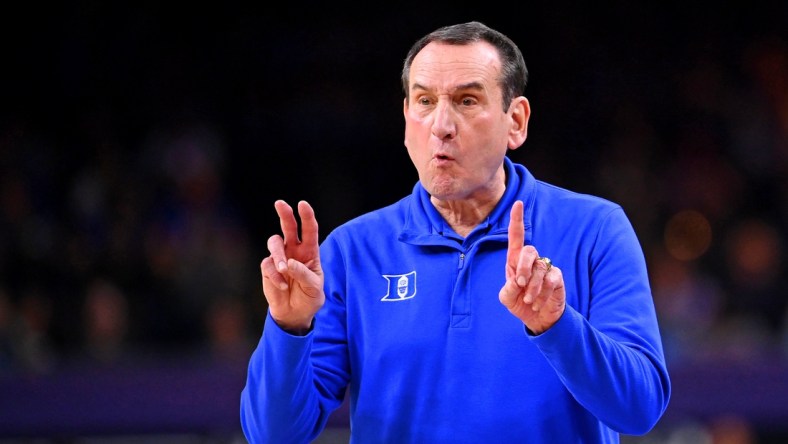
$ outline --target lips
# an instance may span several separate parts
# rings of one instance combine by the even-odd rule
[[[446,167],[454,163],[454,158],[446,154],[438,153],[440,154],[435,154],[432,158],[432,163],[437,167]]]

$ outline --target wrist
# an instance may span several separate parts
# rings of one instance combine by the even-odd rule
[[[314,318],[310,319],[307,323],[301,322],[286,322],[278,320],[272,317],[276,324],[284,331],[292,335],[297,336],[303,336],[309,333],[313,328],[314,322]]]

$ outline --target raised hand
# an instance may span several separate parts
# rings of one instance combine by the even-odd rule
[[[540,334],[552,326],[561,316],[565,308],[566,297],[563,278],[561,270],[544,258],[540,258],[536,248],[530,245],[524,245],[523,201],[516,201],[511,210],[508,231],[508,249],[505,269],[506,281],[499,293],[499,300],[511,313],[519,319],[535,334]]]
[[[315,314],[324,304],[325,298],[323,287],[324,277],[319,257],[318,226],[313,208],[305,201],[298,202],[298,212],[301,222],[301,237],[292,207],[282,200],[277,200],[274,205],[280,220],[282,235],[274,235],[269,238],[267,244],[270,255],[263,259],[260,266],[262,275],[263,291],[268,302],[270,314],[280,327],[288,331],[301,334],[309,330]]]

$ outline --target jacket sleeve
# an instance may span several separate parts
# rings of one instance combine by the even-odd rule
[[[622,210],[618,208],[608,214],[600,225],[588,263],[591,276],[589,293],[591,298],[587,315],[568,305],[561,319],[549,330],[538,336],[529,336],[546,357],[568,390],[578,402],[614,430],[624,434],[641,435],[651,430],[663,414],[669,402],[671,387],[666,365],[643,253],[633,228]]]
[[[312,330],[304,336],[294,336],[281,329],[271,317],[267,314],[261,339],[249,362],[246,384],[241,393],[240,416],[243,433],[250,444],[265,443],[288,443],[301,444],[310,442],[318,436],[326,425],[330,415],[342,403],[349,378],[346,332],[344,325],[344,305],[335,293],[327,291],[326,303],[316,315]]]

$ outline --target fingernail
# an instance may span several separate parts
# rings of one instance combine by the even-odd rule
[[[518,276],[517,279],[517,284],[521,287],[525,287],[527,282],[524,276]]]
[[[286,262],[282,261],[281,260],[278,264],[278,270],[280,271],[284,271],[287,269],[287,265]]]
[[[280,284],[279,288],[282,290],[286,290],[288,289],[288,285],[287,283],[284,283]]]

